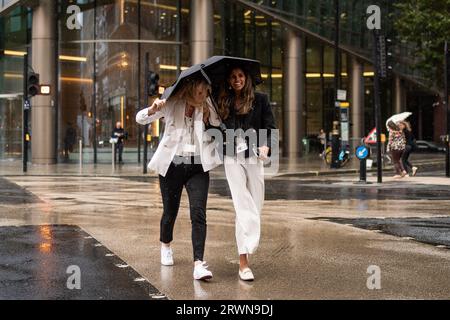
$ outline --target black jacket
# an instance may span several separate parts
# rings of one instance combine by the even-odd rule
[[[222,120],[226,127],[226,129],[235,129],[233,130],[241,129],[245,132],[250,129],[257,135],[257,145],[253,146],[249,143],[249,137],[245,136],[248,148],[245,152],[245,157],[247,158],[254,155],[254,148],[265,146],[271,147],[271,137],[272,133],[271,130],[276,128],[275,122],[271,106],[267,95],[262,93],[256,92],[253,107],[248,114],[242,115],[236,114],[234,107],[230,105],[230,113],[227,119]],[[230,137],[229,135],[227,141],[227,134],[224,134],[224,154],[231,156],[235,156],[233,151],[230,155],[230,150],[226,147],[229,142]],[[267,134],[260,136],[259,131],[261,129],[267,129]]]
[[[406,141],[406,145],[410,145],[414,150],[416,146],[416,140],[412,132],[407,130],[404,130],[405,137]]]
[[[113,138],[118,138],[118,140],[117,144],[123,144],[124,140],[128,138],[128,133],[122,128],[114,128],[114,129],[111,136]]]

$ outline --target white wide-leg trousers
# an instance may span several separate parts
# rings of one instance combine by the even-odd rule
[[[236,214],[235,229],[237,245],[239,254],[253,254],[258,246],[260,237],[261,221],[261,212],[264,200],[264,171],[263,162],[255,158],[247,159],[244,161],[237,161],[236,158],[225,157],[224,166],[227,179],[231,193]]]

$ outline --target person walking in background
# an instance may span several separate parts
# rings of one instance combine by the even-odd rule
[[[406,121],[402,121],[401,123],[405,128],[403,131],[405,136],[406,144],[405,149],[402,155],[402,162],[404,167],[407,172],[413,176],[415,176],[417,172],[418,168],[412,165],[409,160],[410,155],[414,150],[416,148],[415,137],[414,137],[410,123]]]
[[[406,141],[404,131],[405,125],[401,123],[397,124],[392,121],[388,121],[387,128],[389,133],[388,150],[391,154],[393,159],[395,171],[396,171],[396,175],[394,175],[394,178],[397,179],[405,177],[409,177],[409,176],[403,165],[402,160],[402,156],[406,146]]]
[[[321,153],[318,155],[323,158],[325,155],[327,139],[326,138],[326,134],[323,129],[321,129],[319,135],[316,137],[319,139],[321,146]]]
[[[121,121],[117,121],[119,122],[116,122],[116,126],[113,131],[111,137],[117,141],[115,144],[115,158],[114,160],[116,163],[117,155],[119,159],[119,164],[123,164],[123,157],[122,157],[124,145],[124,139],[127,139],[128,135],[122,127]]]
[[[263,205],[265,189],[264,184],[264,171],[263,162],[269,155],[271,144],[271,130],[276,128],[273,114],[267,94],[256,92],[251,76],[241,66],[229,69],[228,74],[219,96],[219,114],[227,129],[232,129],[239,134],[234,141],[225,141],[233,145],[235,150],[224,150],[224,167],[236,214],[235,227],[235,233],[239,257],[239,279],[246,281],[254,281],[254,276],[249,266],[249,255],[254,253],[259,245],[260,235],[261,213]],[[239,136],[240,132],[246,132],[247,130],[256,132],[258,139],[255,145],[251,145],[247,138]],[[259,130],[267,130],[266,139],[259,139]]]
[[[72,123],[70,121],[68,124],[67,122],[67,127],[64,139],[64,158],[66,162],[67,160],[68,162],[70,153],[73,152],[73,148],[76,142],[77,135],[76,131],[73,127]]]

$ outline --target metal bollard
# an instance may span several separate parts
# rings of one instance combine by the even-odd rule
[[[360,175],[359,182],[364,184],[367,183],[367,159],[363,159],[361,160],[360,161]]]
[[[112,142],[112,170],[114,173],[115,169],[115,144],[116,143]]]
[[[82,172],[83,158],[83,142],[81,138],[79,141],[79,169],[80,173]]]

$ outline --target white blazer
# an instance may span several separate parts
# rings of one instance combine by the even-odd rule
[[[156,172],[162,176],[165,176],[171,163],[182,140],[185,112],[185,100],[169,99],[161,110],[148,117],[148,108],[139,111],[136,116],[136,122],[142,125],[148,124],[160,118],[165,118],[165,127],[164,134],[155,153],[148,165],[148,169]],[[200,148],[200,153],[201,161],[204,172],[210,171],[221,164],[222,162],[213,142],[205,131],[205,125],[203,121],[203,111],[196,108],[194,112],[194,132],[199,142]],[[220,124],[220,119],[208,98],[207,102],[210,110],[210,115],[209,120],[212,125],[217,126]]]

